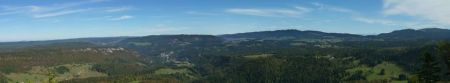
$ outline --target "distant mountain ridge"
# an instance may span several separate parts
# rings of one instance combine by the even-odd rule
[[[343,39],[345,40],[358,38],[362,39],[363,36],[359,35],[352,34],[338,33],[329,33],[317,31],[303,31],[292,29],[287,29],[289,30],[284,30],[266,31],[256,32],[240,33],[234,34],[220,35],[220,37],[222,37],[226,39],[259,39],[274,40],[293,39],[332,39],[336,38]]]
[[[212,35],[154,35],[139,37],[112,37],[90,38],[86,38],[68,39],[58,40],[38,41],[16,42],[0,42],[0,49],[3,47],[20,47],[36,45],[49,44],[53,43],[76,42],[86,42],[101,45],[114,45],[120,42],[130,40],[136,40],[136,38],[144,39],[147,38],[153,39],[155,41],[161,41],[168,38],[180,37],[183,39],[182,37],[195,36],[196,38],[209,37],[216,37],[221,38],[225,40],[281,40],[304,39],[334,39],[348,41],[372,41],[376,40],[391,41],[414,40],[422,40],[420,39],[435,40],[450,39],[450,29],[430,28],[425,28],[423,29],[408,29],[398,30],[387,33],[383,33],[376,35],[371,35],[365,36],[356,34],[340,33],[330,33],[318,31],[304,31],[293,29],[282,30],[268,31],[250,32],[242,33],[231,34],[217,35],[216,36]],[[163,40],[156,40],[161,39]]]
[[[317,31],[303,31],[290,29],[288,30],[263,31],[258,32],[254,32],[242,33],[234,34],[220,35],[220,37],[222,37],[226,39],[260,39],[267,40],[300,39],[338,39],[350,41],[357,41],[378,40],[390,41],[411,40],[429,39],[433,40],[450,39],[450,30],[446,29],[434,28],[426,28],[424,29],[408,29],[398,30],[387,33],[383,33],[376,35],[370,35],[366,36],[354,34],[340,33],[329,33]]]
[[[381,38],[387,40],[409,40],[426,39],[450,39],[450,30],[446,29],[434,28],[427,28],[423,29],[417,29],[419,30],[410,29],[398,30],[388,33],[384,33],[377,35],[376,36],[376,37]]]
[[[95,38],[84,38],[66,39],[56,40],[38,41],[29,41],[11,42],[0,42],[0,48],[4,47],[13,48],[28,47],[26,46],[41,45],[48,44],[59,43],[76,42],[85,42],[100,45],[109,45],[117,43],[123,40],[129,38],[133,38],[131,37],[97,37]]]

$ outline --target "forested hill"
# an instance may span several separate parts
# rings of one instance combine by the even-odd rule
[[[383,33],[376,35],[370,35],[366,36],[354,34],[338,33],[329,33],[317,31],[311,31],[289,30],[284,30],[266,31],[254,32],[242,33],[232,34],[220,35],[220,37],[233,40],[244,39],[256,39],[273,40],[294,39],[336,39],[348,41],[364,41],[383,40],[390,41],[395,40],[393,41],[402,40],[413,40],[430,39],[434,40],[445,39],[450,39],[450,30],[446,29],[432,28],[426,28],[424,29],[420,29],[416,30],[412,29],[397,30],[392,32],[387,33]]]
[[[436,39],[450,39],[450,30],[446,29],[432,28],[428,28],[424,29],[420,29],[416,30],[412,29],[407,29],[394,31],[390,33],[384,33],[376,36],[376,37],[381,38],[387,40],[410,40],[427,39],[431,40]]]
[[[426,39],[430,40],[450,39],[450,30],[446,29],[434,28],[426,28],[424,29],[417,29],[419,30],[409,29],[398,30],[391,32],[387,33],[383,33],[376,35],[371,35],[365,36],[356,34],[340,33],[330,33],[318,31],[304,31],[292,29],[283,30],[267,31],[251,32],[231,34],[218,35],[216,36],[228,40],[277,40],[308,39],[331,39],[345,41],[366,41],[383,40],[387,41],[394,40],[419,40]],[[36,45],[49,44],[53,43],[74,42],[87,42],[102,45],[113,45],[127,39],[133,40],[147,38],[153,39],[157,38],[162,39],[158,41],[162,41],[165,38],[181,37],[194,36],[192,35],[149,35],[151,36],[137,37],[111,37],[89,38],[66,39],[60,40],[38,41],[7,42],[0,42],[0,48],[5,47],[20,47]],[[212,37],[212,35],[195,35],[201,37]]]
[[[283,30],[267,31],[253,32],[243,33],[231,34],[221,35],[219,36],[228,39],[271,39],[275,40],[292,39],[331,39],[335,38],[342,39],[363,38],[363,36],[359,35],[350,34],[338,33],[328,33],[317,31],[303,31],[292,29],[288,30]]]
[[[38,41],[28,41],[10,42],[0,42],[0,49],[3,48],[17,48],[30,46],[37,45],[41,45],[57,43],[77,42],[85,42],[94,44],[103,45],[107,45],[114,44],[118,42],[128,38],[133,38],[131,37],[96,37],[94,38],[84,38],[66,39],[56,40]]]

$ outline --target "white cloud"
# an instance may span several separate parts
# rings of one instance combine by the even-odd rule
[[[368,23],[373,24],[377,24],[390,25],[395,24],[395,22],[391,20],[382,19],[378,19],[363,17],[354,17],[353,19],[357,21]]]
[[[356,11],[350,9],[334,6],[325,4],[314,2],[316,3],[313,3],[311,4],[317,7],[318,7],[319,10],[333,11],[334,12],[346,13],[354,15],[358,15],[360,14]]]
[[[306,13],[312,11],[312,9],[304,7],[298,6],[293,7],[298,10],[298,12]]]
[[[251,8],[237,8],[229,9],[225,10],[226,12],[236,14],[247,15],[258,16],[275,17],[297,17],[305,13],[312,11],[311,9],[303,7],[298,6],[290,9],[273,9]]]
[[[87,8],[83,9],[81,8],[77,8],[83,5],[107,1],[109,0],[81,0],[83,1],[65,3],[55,4],[43,6],[41,5],[35,5],[17,6],[0,6],[0,15],[6,15],[21,14],[28,15],[35,18],[42,18],[49,17],[58,16],[83,12],[94,8]],[[76,8],[78,9],[73,9]]]
[[[330,5],[319,3],[313,3],[311,4],[317,7],[317,10],[321,10],[335,12],[347,14],[349,14],[349,16],[352,20],[357,21],[364,23],[380,25],[389,26],[399,28],[416,28],[433,27],[437,27],[442,26],[444,25],[440,25],[431,23],[427,23],[410,21],[403,21],[393,20],[388,18],[378,17],[368,17],[363,15],[359,12],[354,10],[341,7],[337,6]]]
[[[114,8],[106,10],[106,12],[121,12],[128,11],[132,9],[131,7],[121,7],[117,8]]]
[[[134,18],[134,16],[124,15],[116,18],[112,18],[109,20],[116,21],[125,20]]]
[[[384,12],[382,12],[386,15],[405,15],[414,16],[431,20],[437,23],[450,24],[450,0],[384,0]]]
[[[89,9],[79,9],[77,10],[72,10],[62,11],[54,12],[46,13],[38,14],[34,14],[33,17],[38,18],[40,18],[51,17],[64,15],[76,13],[87,11]]]
[[[31,12],[37,12],[43,10],[43,8],[39,6],[27,6],[29,7]]]
[[[417,29],[422,28],[439,27],[443,27],[448,26],[450,25],[433,23],[428,22],[410,21],[396,20],[388,18],[382,17],[370,17],[362,15],[360,12],[350,9],[337,6],[330,5],[326,4],[318,3],[313,3],[311,4],[317,7],[316,11],[317,10],[321,10],[326,11],[336,12],[340,13],[349,14],[350,19],[364,23],[380,25],[387,26],[395,27],[396,28],[413,28]],[[399,3],[407,0],[390,0],[393,1],[400,1],[394,3]],[[386,9],[386,5],[385,3],[385,7]],[[386,15],[390,15],[392,14],[388,14]],[[388,0],[384,0],[386,1]],[[392,15],[394,15],[393,13]],[[386,14],[386,11],[385,12]]]
[[[407,21],[399,21],[386,19],[378,18],[359,17],[353,17],[353,20],[362,22],[372,24],[378,24],[382,25],[395,27],[398,28],[409,28],[418,29],[425,28],[429,28],[444,27],[449,25],[443,24],[430,23],[418,22],[411,21],[405,22]]]
[[[30,12],[32,10],[27,7],[28,6],[21,7],[7,6],[0,6],[0,15],[9,15],[22,13],[26,12]]]

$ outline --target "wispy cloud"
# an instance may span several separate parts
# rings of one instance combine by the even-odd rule
[[[88,9],[78,9],[76,10],[72,10],[62,11],[54,12],[39,14],[34,14],[33,17],[38,18],[52,17],[56,16],[60,16],[70,14],[82,12],[90,10]]]
[[[126,15],[124,15],[119,17],[113,18],[112,18],[109,20],[116,21],[125,20],[134,18],[134,16]]]
[[[359,12],[354,10],[337,6],[336,6],[325,4],[315,2],[311,4],[317,7],[316,9],[319,10],[337,12],[347,14],[349,15],[350,19],[354,20],[355,21],[371,24],[381,25],[394,27],[399,28],[416,28],[433,27],[442,27],[447,26],[447,25],[432,23],[428,23],[412,21],[405,21],[395,20],[383,17],[371,17],[365,16]],[[399,1],[401,0],[396,0]]]
[[[305,13],[312,11],[310,8],[302,7],[299,6],[288,9],[272,9],[254,8],[238,8],[226,9],[225,12],[236,14],[246,15],[257,16],[274,17],[296,17],[300,16]]]
[[[0,6],[0,15],[9,15],[23,13],[30,12],[34,9],[31,8],[32,6],[14,7],[16,6]],[[34,10],[36,10],[35,8]]]
[[[391,26],[398,28],[412,28],[417,29],[424,28],[428,28],[443,27],[447,26],[449,25],[445,24],[430,23],[418,22],[404,21],[400,21],[385,19],[376,18],[360,17],[353,17],[353,20],[362,22],[372,24],[378,24],[382,25]]]
[[[43,8],[39,6],[28,6],[30,10],[30,12],[38,12],[42,10],[43,10]]]
[[[390,20],[384,19],[380,19],[370,18],[357,16],[352,18],[354,19],[354,20],[366,23],[372,24],[376,24],[389,25],[393,25],[398,26],[395,24],[398,24],[398,22]]]
[[[382,12],[386,15],[405,15],[418,17],[423,18],[430,20],[431,20],[437,23],[450,24],[450,0],[385,0],[383,1],[384,5],[384,12]]]
[[[92,9],[93,8],[79,8],[80,6],[88,4],[103,2],[107,1],[109,0],[81,0],[83,1],[64,3],[56,4],[44,6],[40,5],[35,5],[17,6],[1,6],[0,9],[4,11],[0,11],[0,15],[6,15],[21,14],[28,15],[35,18],[44,18],[48,17],[59,16],[77,13],[81,12],[85,12]]]
[[[128,11],[132,9],[131,7],[117,7],[119,8],[115,8],[107,9],[106,12],[121,12]]]
[[[316,2],[315,2],[311,4],[315,6],[316,6],[318,10],[322,10],[331,11],[335,12],[346,13],[354,15],[359,15],[359,12],[355,11],[351,9],[341,7],[329,5]]]

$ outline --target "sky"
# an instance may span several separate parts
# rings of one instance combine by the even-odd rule
[[[0,41],[22,41],[45,40],[75,38],[92,37],[133,36],[175,34],[204,34],[215,35],[248,32],[286,29],[313,30],[327,32],[361,34],[366,35],[384,33],[402,29],[441,28],[449,29],[450,21],[450,0],[0,0]]]

